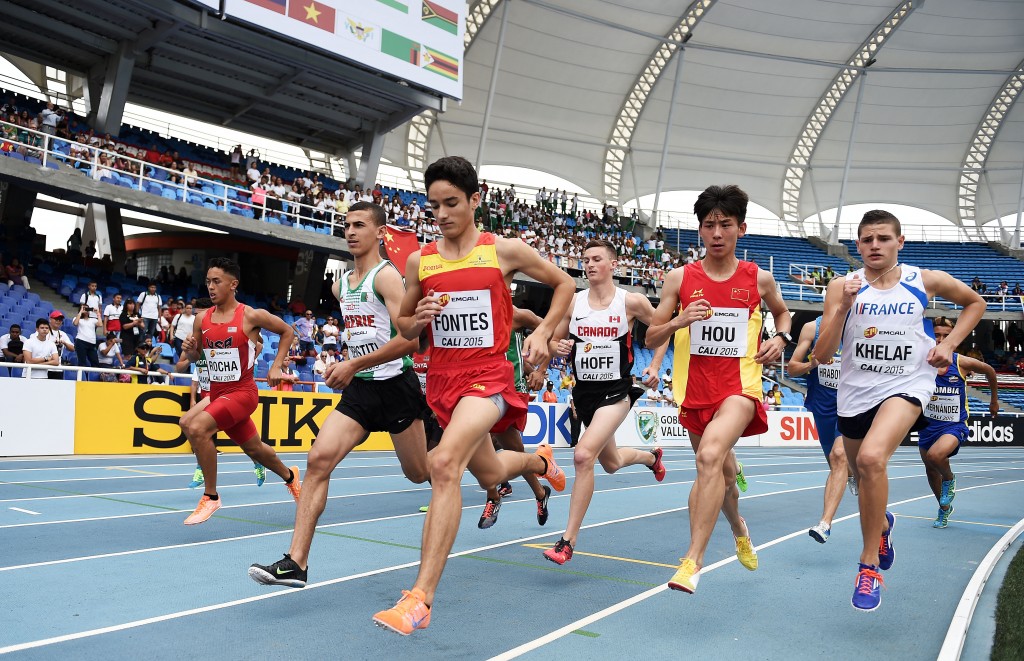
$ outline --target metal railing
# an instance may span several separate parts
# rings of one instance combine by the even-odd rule
[[[158,372],[150,374],[144,374],[138,371],[126,368],[99,368],[70,365],[26,364],[27,363],[0,362],[0,369],[5,368],[21,370],[23,374],[19,377],[9,376],[4,373],[0,378],[32,378],[32,371],[41,371],[45,373],[54,372],[76,372],[75,381],[83,381],[83,375],[93,373],[98,374],[127,375],[131,377],[161,379],[166,384],[175,379],[191,381],[191,373],[176,373],[170,370],[168,374],[162,374]],[[163,365],[171,365],[168,363],[159,363]]]
[[[204,208],[206,203],[213,205],[213,210],[229,213],[233,207],[240,211],[249,210],[266,222],[269,214],[290,218],[294,224],[325,227],[332,235],[345,215],[339,212],[270,196],[265,188],[262,202],[253,202],[254,189],[235,186],[225,182],[196,175],[186,175],[184,171],[165,167],[107,149],[55,136],[0,120],[0,128],[11,127],[17,132],[27,134],[27,140],[2,136],[0,142],[5,147],[4,152],[16,152],[24,159],[31,158],[39,161],[39,166],[53,168],[55,163],[61,163],[81,172],[85,166],[89,168],[88,176],[96,181],[128,179],[132,181],[132,189],[154,194],[147,190],[146,184],[153,184],[174,191],[174,200],[198,206],[190,200],[190,195],[202,197]],[[121,158],[131,166],[130,170],[118,169],[116,161]],[[282,208],[268,207],[268,201],[280,199]],[[56,148],[67,144],[67,153]],[[163,179],[155,176],[159,171],[167,176]],[[212,188],[213,192],[204,190],[203,185]],[[181,161],[191,166],[193,162]],[[171,181],[172,177],[181,181]]]

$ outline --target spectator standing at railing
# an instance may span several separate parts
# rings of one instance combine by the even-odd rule
[[[266,205],[268,210],[283,212],[284,208],[284,201],[288,190],[280,177],[274,177],[266,190]]]
[[[2,352],[4,362],[24,363],[24,340],[21,335],[21,327],[17,324],[12,324],[8,333],[0,337],[0,352]],[[13,368],[8,368],[8,375],[13,377]]]
[[[132,383],[153,383],[167,381],[163,379],[154,376],[154,372],[165,376],[169,374],[167,370],[154,365],[157,358],[159,349],[155,349],[147,342],[136,346],[135,354],[131,356],[125,364],[125,368],[139,373],[148,377],[144,380],[140,377],[132,377]]]
[[[233,148],[229,155],[231,166],[231,177],[237,180],[241,174],[241,166],[243,158],[242,146],[239,144]]]
[[[60,356],[57,346],[50,337],[50,326],[46,319],[41,318],[36,321],[36,333],[28,337],[24,342],[22,362],[28,365],[49,365],[58,366],[60,362]],[[56,373],[58,379],[62,378],[62,374],[59,370],[54,372],[44,369],[33,369],[30,376],[26,370],[25,376],[35,379],[47,379],[51,373]]]
[[[315,355],[313,336],[317,331],[317,327],[314,317],[314,313],[310,310],[306,310],[292,325],[296,332],[296,335],[299,341],[300,348],[304,355]]]
[[[82,304],[78,314],[72,321],[78,330],[74,343],[74,349],[79,366],[86,367],[100,367],[97,350],[97,330],[100,326],[99,320],[93,316],[93,311],[88,305]],[[83,379],[89,380],[88,373]]]
[[[26,290],[31,290],[30,282],[25,274],[25,271],[18,258],[13,257],[8,265],[4,269],[6,279],[9,286],[19,285],[24,286]]]
[[[136,345],[140,343],[143,337],[145,323],[138,311],[138,305],[135,300],[128,298],[124,305],[119,319],[121,328],[120,337],[123,342],[122,353],[129,357],[134,354]]]
[[[261,180],[261,175],[259,170],[255,163],[249,163],[246,173],[246,177],[250,185],[257,182]]]
[[[180,355],[182,344],[187,337],[193,334],[194,323],[196,318],[193,312],[193,306],[190,304],[185,304],[183,310],[174,317],[171,323],[172,334],[172,341],[176,360]]]
[[[57,310],[53,310],[49,316],[49,336],[56,346],[58,355],[61,363],[69,364],[69,358],[65,356],[65,352],[75,350],[75,346],[68,334],[61,329],[65,319],[64,314]],[[50,371],[47,377],[53,379],[63,379],[63,371]]]
[[[269,178],[263,175],[260,179],[252,183],[251,187],[252,193],[251,195],[252,209],[255,219],[261,219],[263,214],[263,209],[266,202],[266,194]]]
[[[142,318],[143,326],[142,337],[156,338],[160,328],[160,312],[163,302],[160,296],[157,292],[157,286],[155,282],[151,282],[148,286],[146,291],[140,293],[135,301],[139,307],[139,314]]]
[[[56,111],[53,103],[48,102],[40,114],[41,127],[41,131],[52,136],[56,134],[57,124],[63,119],[63,115]]]

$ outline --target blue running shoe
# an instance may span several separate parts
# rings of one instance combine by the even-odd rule
[[[952,506],[947,507],[949,508],[944,509],[940,507],[938,513],[936,520],[933,523],[933,528],[946,528],[948,525],[948,521],[954,510]]]
[[[203,472],[201,468],[197,467],[194,472],[192,480],[189,484],[189,488],[196,488],[204,484],[204,477]]]
[[[254,463],[254,471],[256,478],[256,483],[257,487],[261,487],[264,483],[266,478],[266,468],[258,463]]]
[[[880,604],[880,589],[883,584],[883,578],[878,572],[876,567],[870,565],[860,564],[855,583],[855,589],[852,599],[852,604],[855,609],[867,612],[877,609]]]
[[[956,478],[955,474],[952,480],[942,480],[939,502],[941,507],[947,507],[952,503],[955,498],[956,492]]]
[[[895,551],[892,542],[892,534],[894,526],[894,515],[887,510],[885,514],[888,522],[888,530],[881,535],[879,547],[879,569],[884,570],[890,569],[894,562],[895,558]]]

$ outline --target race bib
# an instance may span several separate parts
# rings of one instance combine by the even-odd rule
[[[489,348],[494,346],[493,320],[490,291],[485,289],[440,294],[439,298],[444,310],[432,321],[432,330],[433,346],[443,348]]]
[[[205,353],[207,362],[207,370],[210,381],[219,383],[240,381],[242,371],[240,355],[238,348],[224,348],[222,349],[207,349]]]
[[[746,308],[714,308],[710,318],[690,324],[690,354],[694,356],[707,356],[737,358],[746,356],[748,348],[747,331],[750,311]]]
[[[210,374],[207,368],[207,364],[205,359],[202,359],[196,362],[196,371],[198,380],[199,388],[202,392],[210,392]]]
[[[959,392],[951,393],[941,393],[937,390],[926,406],[924,413],[927,418],[938,421],[947,422],[960,422],[961,414],[960,396]]]
[[[618,342],[610,341],[581,341],[576,342],[575,370],[578,379],[586,381],[601,381],[618,379],[621,375],[620,364],[621,350]]]
[[[897,375],[908,374],[916,370],[918,359],[912,329],[905,327],[892,327],[868,325],[858,325],[854,331],[853,363],[858,370],[887,375]]]
[[[834,390],[838,390],[839,383],[840,369],[838,361],[831,364],[819,364],[817,368],[817,375],[819,383],[822,387]]]

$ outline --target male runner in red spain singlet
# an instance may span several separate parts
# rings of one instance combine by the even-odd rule
[[[424,526],[421,563],[414,587],[392,608],[373,615],[377,625],[405,635],[428,626],[434,594],[458,530],[461,513],[461,478],[467,466],[485,489],[528,472],[543,475],[557,492],[565,488],[565,474],[556,466],[550,447],[542,444],[534,455],[508,451],[495,453],[488,432],[502,430],[528,406],[515,388],[512,365],[506,357],[512,326],[511,278],[519,271],[555,289],[548,314],[522,347],[525,361],[545,369],[551,356],[547,345],[576,288],[571,278],[519,239],[511,240],[480,232],[473,223],[474,210],[480,203],[479,183],[473,166],[462,157],[446,157],[428,166],[424,176],[429,202],[444,237],[410,256],[407,265],[406,295],[396,325],[407,339],[417,339],[425,328],[431,345],[427,400],[444,430],[440,444],[431,452],[431,478],[432,498]]]
[[[256,347],[262,328],[277,334],[281,337],[278,352],[268,373],[268,382],[272,387],[280,380],[282,364],[290,346],[294,332],[284,321],[265,310],[255,309],[238,302],[235,296],[240,277],[240,269],[234,261],[226,258],[214,258],[209,261],[206,283],[214,307],[201,314],[192,334],[183,341],[182,352],[193,363],[203,354],[211,380],[209,400],[202,401],[182,416],[180,424],[196,455],[205,479],[205,491],[196,509],[185,521],[186,526],[203,523],[222,505],[216,489],[217,457],[214,439],[218,431],[223,431],[253,460],[281,477],[297,503],[301,492],[298,467],[287,468],[271,447],[262,442],[250,417],[258,405],[258,393],[253,374]]]

